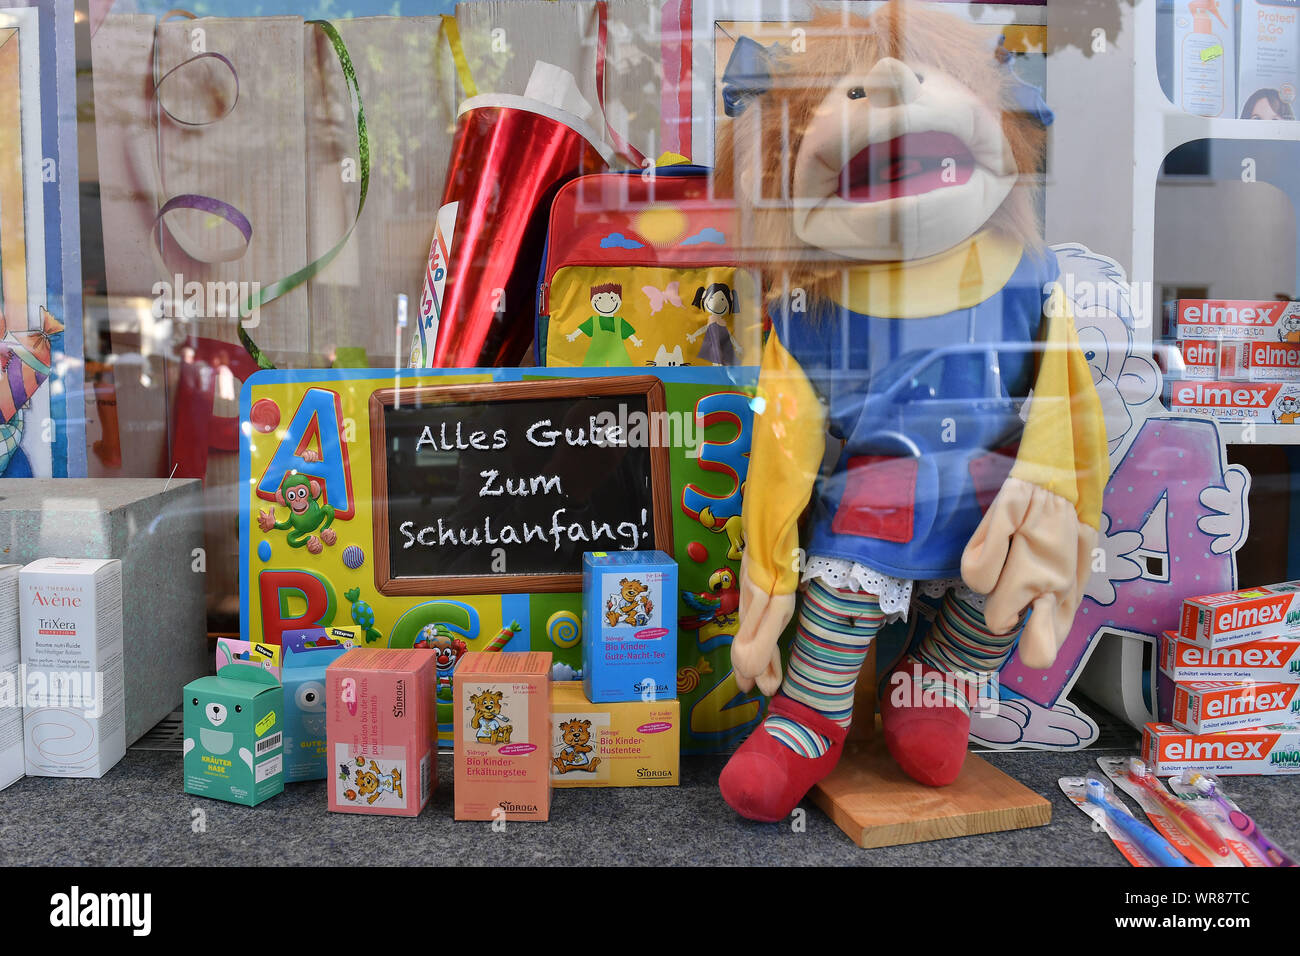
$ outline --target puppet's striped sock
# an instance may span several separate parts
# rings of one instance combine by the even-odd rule
[[[871,643],[884,620],[877,598],[867,593],[831,588],[814,579],[803,596],[797,627],[797,633],[781,693],[817,711],[841,726],[848,727],[852,717],[855,684]],[[763,728],[773,737],[797,753],[812,758],[823,756],[831,745],[827,738],[786,717],[773,715],[764,720]]]
[[[987,693],[987,677],[999,670],[1010,656],[1023,629],[1023,619],[1007,634],[995,634],[990,630],[981,612],[971,604],[958,598],[952,590],[945,595],[931,629],[913,654],[922,666],[913,676],[919,691],[941,694],[949,703],[962,709],[969,715],[979,696]]]

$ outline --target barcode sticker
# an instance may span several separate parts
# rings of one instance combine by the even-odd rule
[[[257,742],[255,748],[255,753],[258,758],[280,747],[282,736],[282,732],[278,732]]]

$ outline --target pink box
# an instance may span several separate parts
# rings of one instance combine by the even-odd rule
[[[473,652],[461,658],[454,673],[455,820],[548,820],[551,791],[551,654],[542,652]]]
[[[330,811],[417,816],[427,804],[436,784],[436,668],[434,656],[423,650],[355,649],[348,651],[328,666],[326,673],[327,748],[330,764],[329,807]]]

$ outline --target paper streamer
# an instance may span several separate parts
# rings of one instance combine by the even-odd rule
[[[610,123],[605,101],[605,73],[607,49],[608,6],[606,0],[597,0],[596,7],[598,32],[596,56],[596,84],[599,103],[606,127],[617,154],[638,168],[647,168],[646,156],[619,134]]]
[[[332,262],[349,240],[360,218],[367,194],[370,174],[370,149],[362,99],[353,63],[345,44],[335,28],[328,20],[307,21],[321,28],[330,40],[341,66],[353,103],[357,128],[361,177],[358,207],[352,223],[338,243],[314,262],[263,289],[255,299],[241,305],[238,335],[241,343],[262,369],[275,367],[248,334],[241,321],[255,308],[259,308],[314,277]],[[458,76],[467,96],[477,96],[477,88],[473,80],[454,17],[442,14],[441,21],[442,33],[446,36]]]
[[[369,139],[359,85],[353,63],[345,44],[333,24],[325,20],[312,20],[306,22],[320,28],[330,41],[341,67],[352,103],[357,129],[360,177],[360,191],[357,209],[352,222],[338,242],[320,257],[302,268],[260,290],[257,295],[240,305],[238,333],[240,341],[260,368],[267,369],[275,367],[247,333],[242,320],[248,317],[253,311],[285,294],[323,271],[337,256],[348,242],[360,219],[367,197],[371,168]]]

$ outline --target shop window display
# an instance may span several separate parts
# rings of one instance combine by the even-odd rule
[[[823,852],[856,863],[885,847],[1026,845],[1072,840],[1079,862],[1174,866],[1287,866],[1295,828],[1267,811],[1293,778],[1300,509],[1294,478],[1300,421],[1300,244],[1296,241],[1298,5],[1288,0],[733,3],[728,0],[481,0],[414,7],[216,0],[199,9],[33,0],[0,13],[0,355],[0,505],[10,516],[0,594],[0,661],[18,681],[85,628],[56,604],[18,602],[34,560],[117,562],[120,597],[97,593],[95,630],[122,632],[114,705],[82,723],[126,744],[79,758],[67,714],[101,705],[106,684],[48,679],[29,705],[0,709],[17,744],[0,752],[0,807],[51,800],[77,776],[95,801],[134,774],[207,813],[232,802],[269,825],[290,811],[329,844],[332,831],[428,834],[468,863],[477,833],[520,827],[539,848],[583,799],[596,860],[622,859],[602,820],[617,802],[647,819],[646,863],[682,859],[650,821],[678,794],[707,793],[704,829],[763,839],[818,814]],[[319,863],[317,851],[269,841],[247,852]],[[723,838],[700,837],[699,861],[732,862]],[[107,824],[113,845],[131,844],[131,823]]]

